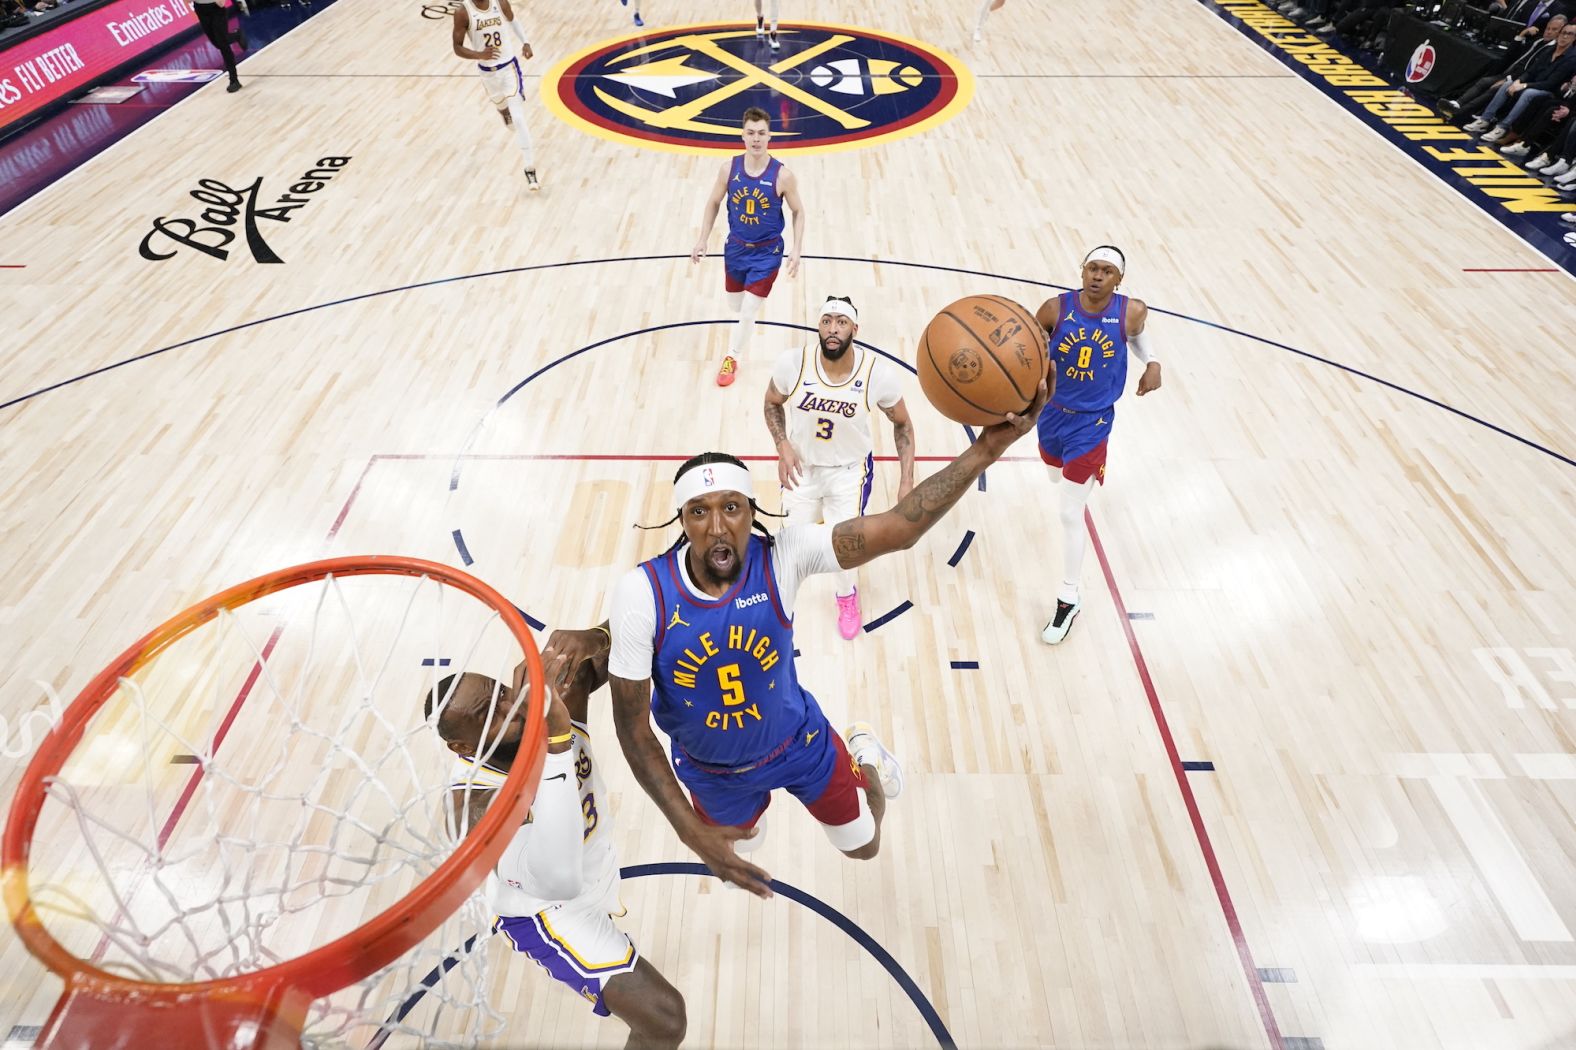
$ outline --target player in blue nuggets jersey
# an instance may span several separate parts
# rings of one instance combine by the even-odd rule
[[[1048,333],[1050,366],[1056,377],[1055,396],[1041,412],[1037,425],[1041,457],[1066,484],[1060,486],[1060,515],[1064,528],[1064,578],[1051,619],[1042,632],[1042,640],[1053,645],[1064,640],[1080,608],[1079,580],[1086,541],[1083,519],[1085,507],[1096,482],[1104,483],[1108,441],[1115,415],[1114,406],[1123,391],[1127,373],[1127,354],[1130,350],[1146,366],[1136,388],[1140,397],[1161,386],[1161,370],[1150,349],[1145,333],[1148,311],[1143,302],[1117,293],[1125,272],[1125,256],[1111,245],[1092,249],[1083,262],[1081,291],[1047,300],[1037,311],[1037,320]]]
[[[733,384],[739,363],[749,344],[755,320],[771,290],[784,259],[785,203],[793,212],[793,243],[785,263],[788,277],[797,276],[803,241],[805,216],[795,176],[769,153],[771,120],[765,111],[752,106],[743,113],[742,130],[745,152],[723,164],[704,208],[700,233],[690,258],[697,264],[705,255],[709,236],[720,208],[726,200],[729,229],[724,255],[725,288],[730,307],[739,313],[738,328],[716,377],[719,387]]]
[[[867,724],[849,726],[846,742],[797,678],[792,614],[800,583],[810,575],[852,569],[886,553],[911,547],[1023,433],[1046,400],[1043,385],[1032,411],[986,428],[976,442],[941,471],[922,482],[890,511],[829,524],[789,525],[772,537],[759,521],[751,474],[739,459],[709,452],[686,462],[676,474],[673,503],[685,534],[669,551],[629,572],[618,584],[612,601],[609,674],[620,741],[636,777],[684,841],[722,879],[770,897],[769,876],[734,852],[760,845],[756,826],[776,788],[786,788],[810,810],[837,849],[857,860],[876,856],[885,803],[902,789],[901,767]],[[670,739],[671,765],[650,725],[652,717]]]

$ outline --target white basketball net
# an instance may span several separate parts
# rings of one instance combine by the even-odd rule
[[[508,684],[522,653],[495,610],[432,579],[377,575],[318,581],[260,599],[199,628],[161,653],[102,708],[58,778],[52,778],[35,838],[30,881],[35,906],[52,935],[70,950],[110,972],[162,984],[235,977],[294,958],[360,926],[405,896],[457,846],[449,802],[457,768],[423,711],[423,699],[444,677],[470,669]],[[505,1019],[488,1005],[490,911],[477,893],[420,946],[383,971],[314,1005],[303,1043],[310,1046],[471,1046],[498,1034]]]

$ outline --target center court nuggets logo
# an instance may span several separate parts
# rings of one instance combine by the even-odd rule
[[[794,22],[780,28],[781,51],[772,52],[755,34],[753,26],[715,25],[684,26],[600,44],[563,61],[542,80],[543,101],[565,121],[601,137],[677,152],[739,152],[742,112],[755,105],[773,116],[773,153],[846,150],[910,135],[945,121],[964,108],[973,94],[973,77],[957,59],[926,45],[863,28]]]

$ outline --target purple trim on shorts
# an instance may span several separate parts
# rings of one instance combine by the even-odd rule
[[[607,979],[588,975],[569,956],[567,948],[548,935],[539,915],[518,917],[500,917],[493,929],[503,932],[517,951],[527,955],[545,969],[553,978],[590,1002],[595,1013],[601,1016],[611,1016],[602,994]],[[626,972],[627,960],[604,968]]]

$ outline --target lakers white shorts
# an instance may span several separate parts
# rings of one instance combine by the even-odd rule
[[[638,962],[638,953],[628,935],[618,928],[612,916],[599,908],[597,902],[566,902],[530,916],[498,918],[494,928],[508,937],[514,949],[528,955],[560,982],[590,1002],[595,1012],[606,1017],[610,1013],[602,996],[606,983],[617,975],[634,971]]]
[[[823,523],[830,525],[864,515],[873,483],[873,454],[860,461],[838,466],[806,466],[799,484],[793,489],[783,491],[783,507],[789,525]]]
[[[479,64],[478,67],[484,87],[492,104],[499,109],[505,108],[508,100],[513,97],[524,98],[523,77],[518,58],[514,58],[496,65]]]

